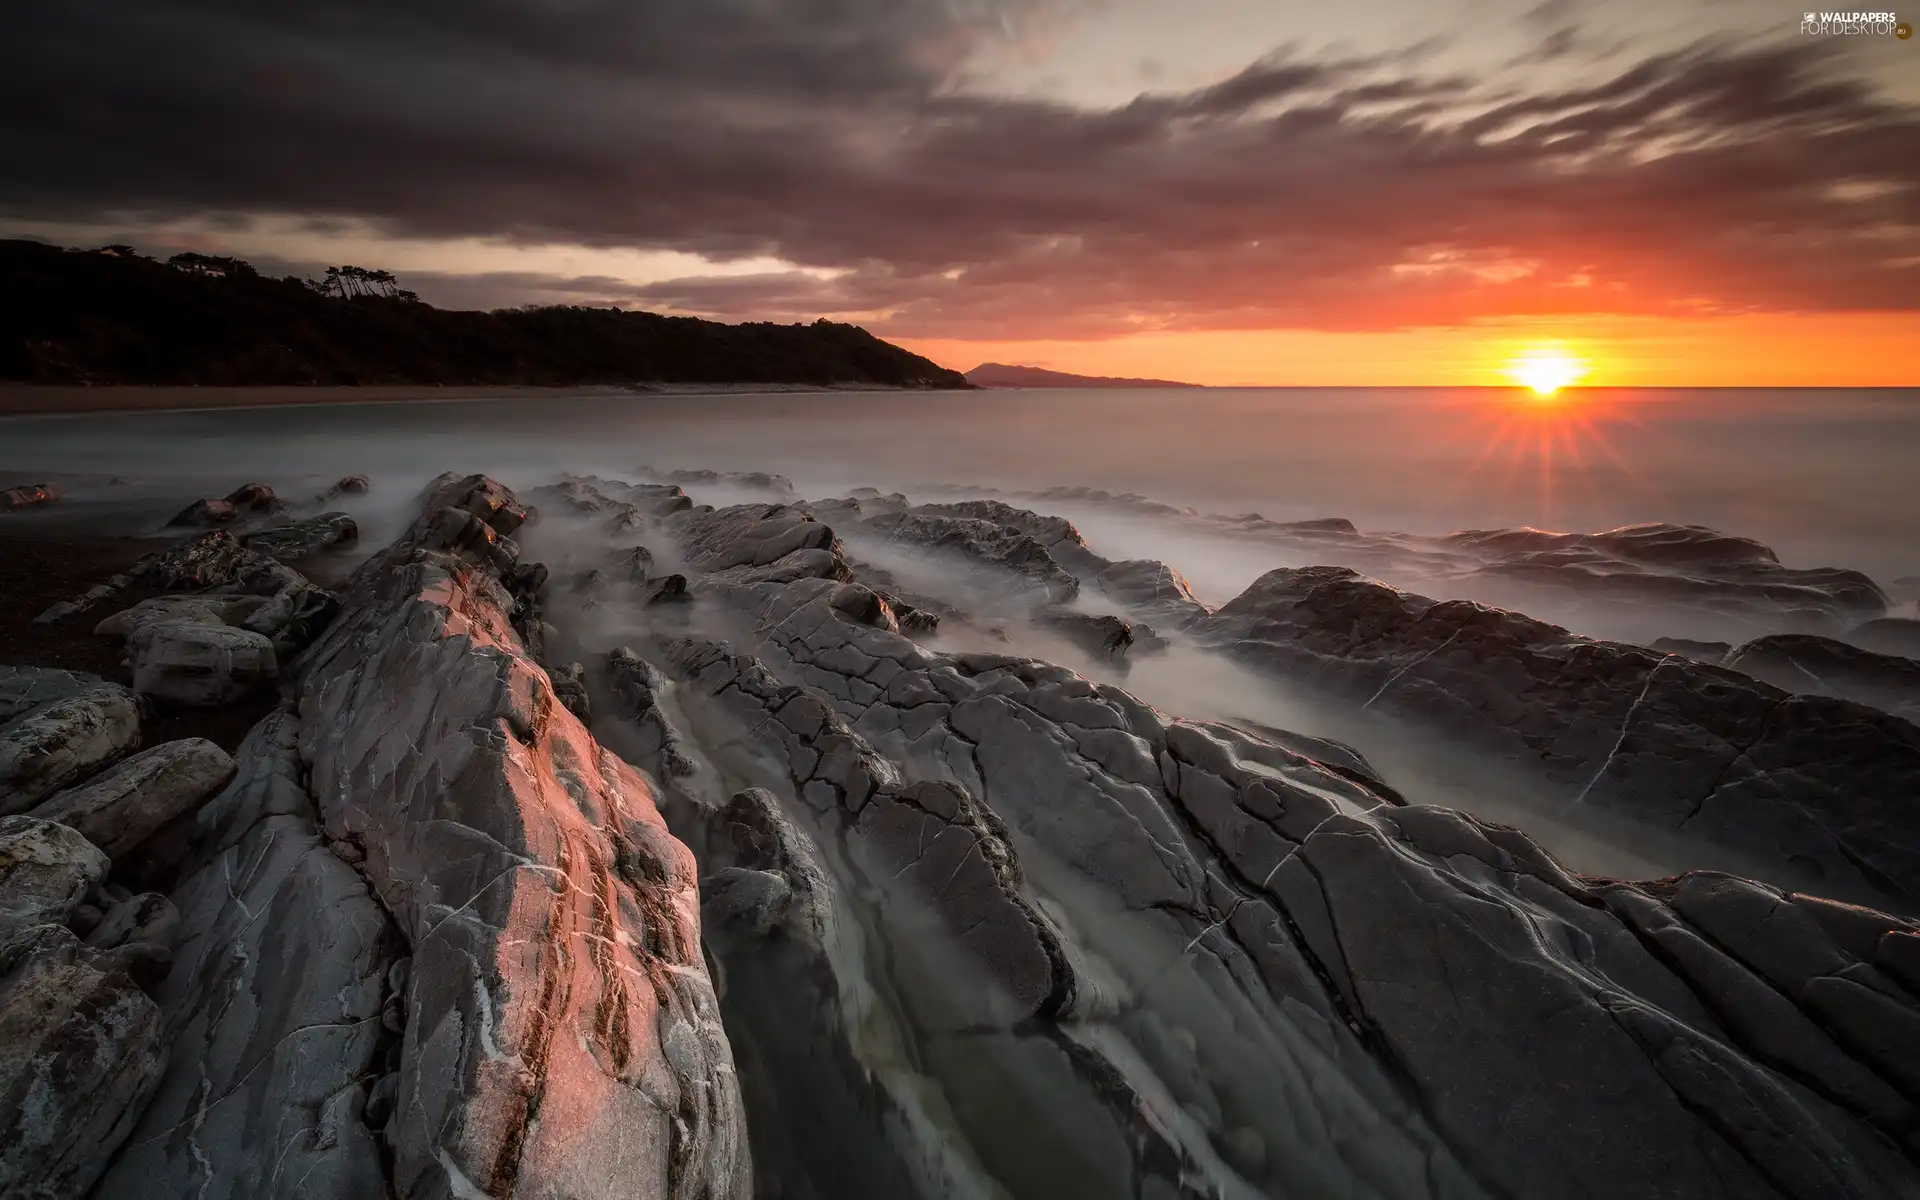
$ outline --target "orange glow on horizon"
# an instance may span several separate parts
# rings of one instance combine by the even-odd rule
[[[1143,333],[1103,340],[985,340],[890,337],[898,344],[961,371],[991,360],[1083,374],[1171,379],[1223,387],[1511,386],[1513,362],[1534,347],[1555,347],[1591,368],[1579,381],[1585,397],[1594,388],[1741,387],[1920,387],[1920,313],[1754,314],[1688,319],[1602,315],[1384,331],[1204,330]]]

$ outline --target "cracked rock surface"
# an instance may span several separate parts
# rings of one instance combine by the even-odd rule
[[[670,730],[690,768],[665,782],[677,826],[701,856],[708,928],[754,1119],[780,1122],[755,1142],[760,1167],[798,1195],[833,1195],[827,1147],[886,1195],[1920,1196],[1915,1079],[1902,1040],[1916,1018],[1914,923],[1902,917],[1708,872],[1640,885],[1573,874],[1519,831],[1404,799],[1353,749],[1249,722],[1181,720],[1108,683],[1021,653],[947,648],[925,627],[913,633],[841,546],[863,553],[873,515],[1003,523],[1041,551],[1078,544],[1055,525],[982,506],[936,515],[877,494],[809,505],[690,509],[660,527],[685,550],[700,632],[636,617],[609,669],[639,698],[602,722],[650,721],[654,757]],[[1277,573],[1214,614],[1166,566],[1062,549],[1052,563],[1131,615],[1145,612],[1198,647],[1301,675],[1353,705],[1384,704],[1545,758],[1562,786],[1657,819],[1673,806],[1713,837],[1744,821],[1777,839],[1802,839],[1870,889],[1899,878],[1913,839],[1892,796],[1903,722],[1635,647],[1591,642],[1511,613],[1414,599],[1344,571]],[[851,1112],[882,1113],[857,1151],[845,1145]],[[1854,750],[1895,751],[1883,784]],[[995,581],[1020,572],[985,555],[972,564]],[[797,1112],[834,1113],[815,1143]]]
[[[1795,695],[1733,670],[1634,646],[1586,639],[1532,618],[1463,601],[1438,602],[1399,591],[1340,567],[1272,570],[1194,629],[1196,637],[1251,664],[1520,762],[1538,763],[1549,794],[1563,803],[1607,809],[1660,829],[1685,830],[1856,894],[1920,911],[1920,812],[1909,800],[1920,786],[1920,727],[1887,713],[1819,695]]]
[[[526,517],[512,493],[481,476],[440,481],[424,501],[422,518],[390,549],[370,560],[343,591],[341,616],[302,661],[298,691],[302,755],[326,834],[362,848],[362,872],[411,953],[393,1124],[393,1189],[401,1195],[745,1196],[750,1175],[740,1101],[715,997],[701,958],[693,859],[664,827],[646,779],[599,744],[557,700],[546,672],[528,654],[513,624],[516,548],[510,538]]]

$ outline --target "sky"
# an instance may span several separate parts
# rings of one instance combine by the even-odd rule
[[[454,308],[579,302],[743,320],[850,320],[959,370],[986,360],[1219,384],[1497,384],[1511,358],[1548,348],[1585,360],[1594,385],[1917,385],[1920,376],[1920,39],[1803,34],[1801,10],[1765,0],[521,0],[37,1],[0,7],[0,236],[240,255],[275,273],[313,274],[338,262],[386,268],[430,302]]]

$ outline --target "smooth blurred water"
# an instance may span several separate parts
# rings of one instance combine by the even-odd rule
[[[1137,493],[1214,512],[1257,512],[1279,519],[1345,515],[1364,529],[1429,533],[1520,524],[1585,531],[1650,520],[1703,524],[1766,541],[1792,566],[1853,566],[1885,579],[1920,574],[1920,389],[1579,391],[1548,405],[1495,389],[1211,389],[1199,390],[707,395],[283,406],[257,409],[17,418],[0,421],[0,486],[78,472],[156,482],[204,478],[222,488],[256,476],[279,487],[354,472],[419,481],[445,470],[490,470],[512,481],[559,469],[620,475],[640,464],[774,470],[791,475],[806,496],[836,494],[863,483],[887,489],[951,482],[1028,490],[1069,483]]]

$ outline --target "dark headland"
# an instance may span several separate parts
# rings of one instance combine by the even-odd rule
[[[1033,367],[995,363],[985,363],[965,373],[966,381],[976,387],[987,388],[1195,388],[1205,385],[1156,379],[1086,376]]]
[[[647,384],[763,384],[964,389],[965,377],[848,324],[723,323],[696,318],[581,306],[532,307],[485,312],[443,310],[418,301],[385,272],[343,268],[324,282],[266,276],[241,260],[189,254],[158,262],[122,247],[77,252],[23,239],[0,241],[0,381],[43,385],[255,387],[301,386],[554,387]]]

